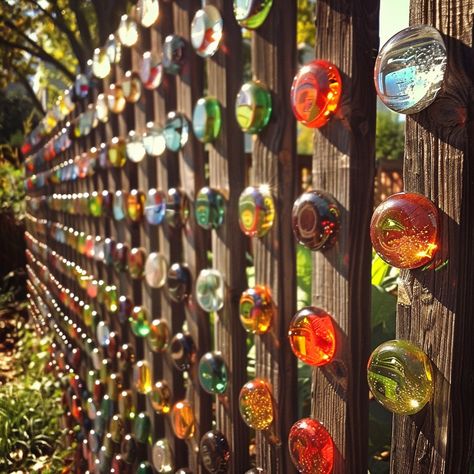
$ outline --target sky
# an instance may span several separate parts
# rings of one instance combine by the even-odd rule
[[[407,27],[409,23],[409,0],[381,0],[380,5],[380,47],[382,47],[389,38],[399,31]]]

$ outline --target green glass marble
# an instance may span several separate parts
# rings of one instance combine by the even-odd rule
[[[420,411],[430,401],[433,391],[433,384],[432,367],[428,356],[417,346],[406,340],[394,340],[383,343],[374,350],[368,361],[368,384],[375,398],[387,409],[398,414],[411,415]]]
[[[217,190],[207,187],[203,187],[198,192],[195,199],[195,209],[194,207],[196,221],[199,226],[207,230],[220,228],[224,220],[226,202],[224,196]]]
[[[215,140],[218,136],[220,132],[222,123],[221,112],[221,106],[218,100],[212,97],[203,97],[198,100],[194,108],[192,119],[192,123],[194,134],[198,140],[204,143],[209,143]]]
[[[255,29],[261,26],[266,19],[272,6],[273,0],[234,0],[234,15],[240,26],[249,29]]]
[[[169,327],[166,321],[162,319],[156,319],[151,322],[150,327],[150,331],[147,339],[150,349],[154,352],[162,352],[167,349],[170,337],[170,332]]]
[[[262,185],[257,187],[250,186],[244,189],[240,196],[238,206],[240,228],[245,235],[252,237],[262,237],[266,235],[273,225],[275,217],[275,206],[273,198],[268,185]]]
[[[89,213],[92,217],[101,217],[102,215],[102,195],[96,191],[93,191],[89,197],[88,203],[88,207]]]
[[[107,309],[110,313],[116,313],[118,309],[118,295],[117,288],[115,285],[105,286],[105,295],[104,302]]]
[[[137,441],[144,444],[147,443],[151,430],[151,422],[150,418],[147,413],[141,412],[136,416],[134,423],[134,431],[135,437]]]
[[[132,314],[129,320],[133,334],[138,337],[147,337],[150,333],[150,325],[148,321],[148,313],[146,309],[142,306],[135,306],[132,311]]]
[[[225,291],[224,280],[221,273],[217,270],[213,269],[202,269],[196,280],[196,300],[198,304],[204,311],[211,312],[219,311],[224,306],[224,301]]]
[[[136,471],[136,474],[154,474],[153,469],[153,467],[147,462],[145,461],[140,463]]]
[[[270,119],[272,110],[272,98],[269,89],[262,83],[258,81],[250,81],[243,84],[237,96],[235,106],[236,118],[241,130],[247,133],[255,134],[261,131],[268,123]]]
[[[218,352],[209,352],[203,355],[199,363],[198,373],[199,375],[199,380],[202,387],[207,393],[214,394],[221,394],[226,391],[228,383],[228,373],[226,365],[222,355]]]

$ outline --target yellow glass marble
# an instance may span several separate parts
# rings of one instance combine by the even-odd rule
[[[398,414],[412,415],[420,411],[430,401],[433,391],[433,380],[431,363],[427,355],[417,346],[406,340],[394,340],[383,343],[374,350],[368,361],[368,384],[375,398],[387,409]]]
[[[194,412],[190,404],[187,400],[182,400],[175,403],[172,409],[171,414],[171,421],[174,432],[176,436],[180,439],[188,439],[194,436],[195,428],[195,419]]]
[[[142,394],[148,394],[152,389],[152,384],[151,371],[148,362],[143,360],[137,362],[134,368],[134,379],[135,387],[138,392]]]
[[[270,427],[274,419],[274,413],[273,400],[270,387],[265,381],[259,378],[255,378],[244,385],[240,391],[239,400],[239,405],[240,413],[245,423],[251,428],[258,430],[264,430]]]
[[[138,40],[138,27],[136,22],[126,14],[122,15],[118,30],[117,31],[118,37],[122,45],[129,47],[133,46]]]

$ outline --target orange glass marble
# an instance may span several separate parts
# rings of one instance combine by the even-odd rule
[[[336,66],[329,62],[324,60],[314,60],[301,68],[296,75],[293,82],[291,90],[291,103],[294,114],[297,120],[306,126],[312,128],[319,128],[325,125],[336,110],[338,106],[342,90],[342,82],[340,74]]]
[[[329,363],[333,359],[336,348],[336,338],[334,324],[331,316],[323,310],[315,307],[306,307],[297,312],[290,323],[288,335],[292,350],[297,357],[307,364],[314,366],[321,366]]]
[[[134,189],[135,190],[131,190],[127,197],[127,214],[129,218],[132,222],[138,222],[142,219],[144,214],[145,204],[146,199],[144,194],[142,191],[138,191]]]
[[[410,269],[421,267],[432,260],[438,248],[438,231],[439,227],[438,218],[438,211],[434,204],[422,194],[403,192],[389,197],[376,208],[372,217],[370,229],[370,234],[373,247],[383,260],[397,268]]]
[[[175,435],[180,439],[188,439],[194,436],[195,428],[195,419],[194,412],[190,404],[187,400],[183,400],[174,404],[171,413],[171,422]]]
[[[253,334],[265,334],[269,329],[273,319],[274,311],[274,307],[270,291],[265,285],[257,285],[253,288],[249,288],[241,294],[239,310],[241,322],[245,330]]]
[[[270,387],[263,379],[255,378],[244,385],[240,391],[239,400],[239,405],[240,413],[245,423],[251,428],[258,430],[264,430],[270,427],[274,418],[274,413],[273,400]]]

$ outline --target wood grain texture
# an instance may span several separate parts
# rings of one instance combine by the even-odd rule
[[[312,415],[326,426],[336,446],[334,474],[367,472],[368,412],[368,389],[366,379],[366,366],[370,348],[370,273],[371,251],[369,236],[369,224],[372,211],[373,193],[375,126],[375,90],[373,84],[373,66],[378,44],[378,24],[379,0],[358,1],[336,0],[321,0],[317,3],[316,28],[316,57],[330,61],[338,67],[341,74],[343,91],[337,116],[315,133],[313,167],[313,188],[328,192],[337,199],[341,212],[341,229],[336,246],[325,252],[315,252],[313,258],[313,304],[328,311],[336,322],[337,348],[334,360],[325,367],[315,369],[313,375],[313,396]]]
[[[267,127],[255,137],[250,178],[250,185],[269,184],[275,200],[276,220],[270,232],[262,239],[253,239],[255,274],[255,283],[269,285],[276,307],[275,319],[270,334],[255,337],[256,349],[256,375],[271,383],[275,404],[275,421],[271,431],[280,440],[280,444],[270,443],[268,434],[257,433],[257,465],[269,473],[291,473],[295,471],[288,454],[287,437],[290,427],[296,420],[297,381],[296,372],[296,360],[291,351],[287,337],[288,325],[296,310],[295,245],[291,228],[291,211],[296,191],[296,135],[295,122],[289,103],[289,93],[296,68],[296,2],[277,0],[273,4],[269,15],[262,27],[252,33],[252,76],[265,83],[272,92],[273,110],[271,119]]]
[[[241,29],[233,19],[233,3],[226,0],[214,0],[209,3],[217,7],[224,19],[225,33],[219,51],[207,61],[208,95],[216,97],[220,101],[222,108],[222,128],[218,138],[209,149],[209,164],[210,186],[220,191],[228,198],[224,223],[220,228],[212,232],[213,267],[221,272],[226,282],[226,290],[224,306],[218,314],[215,326],[215,349],[221,352],[226,361],[229,372],[229,384],[225,397],[216,397],[216,417],[217,427],[225,436],[232,450],[230,473],[244,473],[248,468],[249,432],[240,415],[238,400],[240,390],[246,381],[246,334],[240,322],[239,313],[239,299],[246,286],[245,236],[240,230],[238,222],[238,200],[245,183],[246,173],[243,137],[235,118],[235,99],[242,80]]]
[[[435,388],[433,401],[419,414],[408,417],[394,416],[391,468],[392,473],[467,473],[472,452],[473,440],[473,402],[474,390],[472,372],[474,356],[471,339],[473,334],[472,301],[474,282],[472,274],[473,252],[472,248],[474,213],[474,173],[472,162],[474,147],[474,133],[471,116],[474,96],[472,82],[474,64],[472,51],[474,2],[470,0],[439,0],[430,2],[411,2],[410,24],[430,24],[442,32],[448,51],[448,65],[443,88],[434,103],[422,112],[407,118],[406,131],[406,154],[404,164],[405,190],[421,193],[431,199],[440,210],[441,235],[438,253],[432,268],[427,270],[403,271],[400,279],[397,318],[397,337],[410,340],[420,346],[428,355],[433,363]]]

